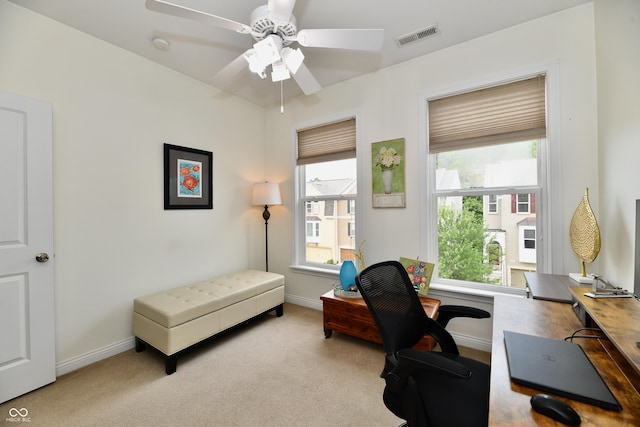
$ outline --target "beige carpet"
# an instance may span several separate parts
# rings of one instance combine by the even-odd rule
[[[164,359],[152,349],[138,354],[131,350],[60,377],[55,383],[0,405],[0,425],[59,426],[382,426],[397,426],[402,422],[385,408],[381,398],[384,382],[378,375],[383,365],[382,346],[336,333],[329,339],[324,338],[322,327],[322,312],[286,303],[284,316],[280,318],[270,314],[222,336],[178,359],[178,368],[175,374],[167,376],[164,371]],[[9,421],[10,408],[28,409],[29,423]],[[467,355],[489,361],[489,354],[461,349]]]

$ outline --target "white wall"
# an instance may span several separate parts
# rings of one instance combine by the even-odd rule
[[[86,355],[130,344],[132,299],[136,296],[214,274],[246,267],[262,268],[264,231],[260,208],[248,206],[251,183],[265,179],[282,184],[283,205],[270,208],[270,270],[286,274],[287,300],[320,307],[319,296],[328,290],[335,279],[291,271],[292,251],[294,142],[291,135],[295,125],[355,110],[361,113],[363,173],[360,189],[366,256],[369,263],[402,255],[420,255],[420,170],[425,164],[419,155],[419,117],[418,94],[493,78],[555,61],[559,69],[560,97],[557,129],[560,167],[561,215],[560,231],[562,267],[556,273],[576,271],[579,264],[568,243],[568,224],[585,187],[590,187],[590,198],[603,232],[603,251],[590,271],[601,271],[621,284],[633,274],[633,201],[640,196],[638,189],[639,91],[638,4],[635,0],[597,1],[589,4],[530,22],[322,90],[314,96],[300,97],[286,103],[283,115],[276,106],[265,110],[233,97],[220,96],[216,90],[10,3],[0,0],[0,90],[50,100],[54,111],[54,207],[57,365],[80,364]],[[162,196],[162,142],[210,150],[214,155],[214,211],[164,211]],[[406,209],[371,209],[370,143],[400,137],[406,138],[406,173],[407,205]],[[481,341],[479,347],[491,337],[490,320],[477,324],[451,325],[458,334]],[[445,302],[460,302],[491,309],[491,298],[465,297],[433,292]]]
[[[262,108],[233,97],[221,96],[219,92],[194,80],[10,3],[0,0],[0,90],[51,101],[53,108],[54,230],[56,316],[56,358],[58,366],[77,363],[88,354],[131,345],[132,329],[132,301],[137,296],[249,266],[262,268],[263,232],[260,210],[249,205],[251,184],[264,180],[264,112]],[[163,146],[164,142],[212,151],[214,158],[214,210],[167,211],[163,209]]]
[[[284,182],[285,204],[275,216],[272,232],[280,236],[271,247],[272,270],[284,273],[287,277],[287,293],[296,296],[301,303],[319,304],[319,296],[331,288],[332,278],[297,273],[289,268],[292,258],[293,167],[294,145],[292,130],[296,124],[331,116],[347,110],[358,110],[361,114],[362,146],[358,147],[363,175],[359,188],[364,221],[357,227],[366,241],[365,250],[367,263],[407,256],[426,256],[420,253],[420,231],[424,222],[420,215],[420,171],[426,164],[419,154],[419,93],[433,92],[528,70],[544,64],[556,64],[559,71],[559,100],[550,131],[557,138],[550,143],[559,145],[558,155],[560,179],[551,184],[560,192],[560,234],[553,238],[561,239],[557,265],[555,273],[578,271],[579,263],[568,242],[570,219],[586,187],[590,187],[590,197],[597,215],[598,197],[598,164],[595,57],[593,4],[589,3],[446,49],[325,89],[313,96],[298,98],[285,104],[284,115],[275,107],[267,109],[267,143],[275,149],[267,153],[267,163],[281,172],[279,178]],[[371,204],[371,143],[401,137],[406,138],[406,209],[372,209]],[[483,321],[480,330],[463,329],[460,333],[472,335],[485,340],[491,340],[491,321]],[[481,298],[479,306],[491,309],[491,299]],[[445,302],[455,302],[444,295]]]
[[[640,198],[640,6],[640,2],[636,0],[618,0],[614,1],[596,0],[595,5],[598,99],[598,120],[600,207],[601,215],[599,219],[602,235],[601,272],[615,284],[633,291],[635,233],[635,200]]]

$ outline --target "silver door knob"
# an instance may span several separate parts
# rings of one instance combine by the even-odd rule
[[[38,253],[35,258],[37,262],[44,263],[48,261],[49,259],[49,255],[46,253]]]

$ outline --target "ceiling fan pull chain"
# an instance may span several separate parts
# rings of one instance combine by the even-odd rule
[[[281,106],[280,111],[282,115],[284,112],[284,107],[283,102],[284,104],[283,95],[283,80],[280,81],[281,85]]]

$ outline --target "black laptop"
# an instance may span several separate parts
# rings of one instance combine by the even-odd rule
[[[623,409],[584,352],[578,344],[565,341],[539,337],[504,330],[504,338],[508,362],[510,377],[516,383],[590,404],[609,410],[619,411]]]

